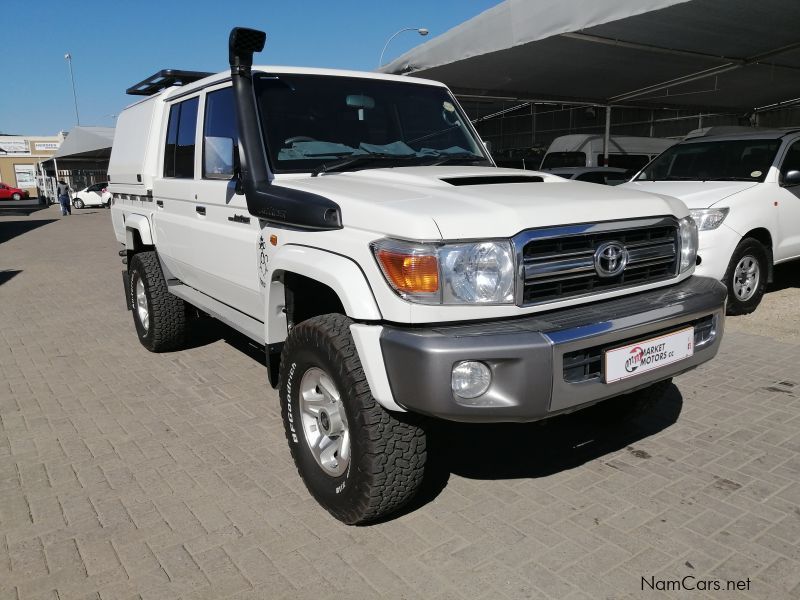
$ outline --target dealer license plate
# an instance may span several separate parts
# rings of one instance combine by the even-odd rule
[[[611,350],[605,351],[605,382],[610,383],[636,376],[685,359],[691,357],[694,351],[694,328],[690,327],[679,331]]]

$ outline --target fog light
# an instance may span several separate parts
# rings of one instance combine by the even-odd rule
[[[470,399],[480,396],[487,391],[491,383],[491,371],[488,366],[481,362],[475,361],[463,361],[458,363],[453,367],[451,381],[451,387],[455,394],[461,398]]]

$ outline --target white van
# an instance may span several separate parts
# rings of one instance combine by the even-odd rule
[[[550,145],[540,167],[541,170],[565,167],[585,167],[605,166],[636,170],[640,169],[663,151],[675,144],[677,140],[662,138],[624,136],[610,137],[608,164],[604,164],[604,136],[600,134],[573,134],[558,137]]]

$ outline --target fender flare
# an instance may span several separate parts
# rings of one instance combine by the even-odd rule
[[[280,273],[288,271],[310,278],[328,286],[336,293],[340,300],[347,316],[360,321],[380,321],[382,317],[376,300],[365,274],[353,259],[328,251],[306,246],[287,244],[279,249],[270,261],[273,282]]]
[[[134,241],[132,231],[138,231],[142,244],[150,246],[154,245],[150,224],[147,216],[136,214],[130,214],[125,218],[126,238],[126,247],[130,250],[134,250]]]

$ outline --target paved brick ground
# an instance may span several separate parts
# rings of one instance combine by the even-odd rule
[[[374,598],[477,599],[665,597],[800,598],[800,344],[730,331],[716,361],[681,378],[657,411],[626,427],[602,430],[592,425],[591,415],[573,415],[544,426],[440,426],[436,451],[424,493],[411,511],[372,527],[348,528],[331,519],[307,494],[292,465],[280,423],[276,395],[265,387],[265,370],[257,352],[228,330],[208,321],[189,350],[160,356],[148,353],[137,342],[121,289],[120,264],[107,210],[84,210],[62,219],[53,207],[27,216],[0,216],[0,598],[31,599]],[[688,575],[699,579],[750,579],[749,590],[711,595],[701,592],[642,592],[642,577],[669,580]]]

